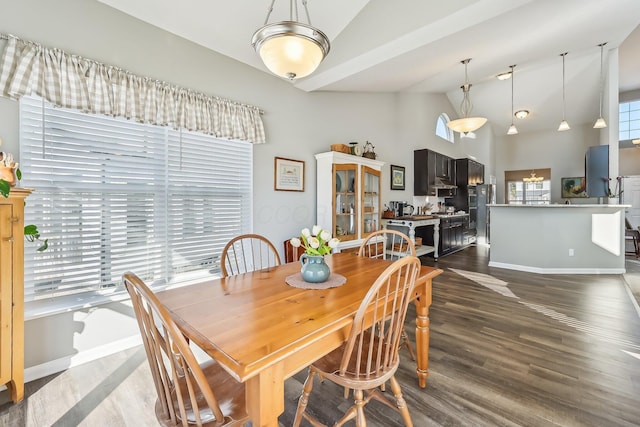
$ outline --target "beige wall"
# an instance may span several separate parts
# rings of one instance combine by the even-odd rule
[[[625,176],[640,175],[640,146],[631,148],[620,149],[619,154],[619,176]]]

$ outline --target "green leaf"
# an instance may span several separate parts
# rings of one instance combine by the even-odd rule
[[[2,194],[5,198],[8,197],[11,188],[9,183],[3,179],[0,179],[0,194]]]
[[[48,247],[48,239],[45,239],[43,243],[37,250],[38,252],[42,252],[46,250]]]
[[[22,173],[20,169],[18,168],[16,168],[16,176],[18,180],[21,180],[22,176]]]
[[[24,228],[24,232],[25,236],[34,236],[38,234],[38,230],[36,225],[30,224],[31,225],[26,225]]]

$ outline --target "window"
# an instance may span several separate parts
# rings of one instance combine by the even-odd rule
[[[551,183],[551,169],[536,169],[535,172],[529,170],[505,171],[505,190],[507,204],[532,205],[546,205],[550,204],[551,196],[551,191],[550,187]],[[523,179],[528,179],[534,176],[542,177],[542,180],[533,182],[527,182]]]
[[[630,140],[640,138],[640,100],[619,104],[619,141]]]
[[[40,99],[25,96],[20,100],[21,120],[21,153],[22,185],[36,189],[27,200],[25,222],[38,225],[43,236],[49,239],[49,250],[40,253],[27,247],[25,251],[25,301],[31,301],[73,295],[109,296],[125,290],[120,284],[122,273],[130,269],[152,285],[174,283],[217,273],[219,269],[219,256],[226,242],[236,235],[251,231],[252,205],[252,147],[250,143],[217,139],[212,136],[139,123],[119,118],[86,114],[79,111],[55,107]]]
[[[452,143],[454,142],[454,132],[446,125],[451,121],[446,113],[441,113],[437,120],[436,129],[436,135]]]
[[[545,205],[550,204],[550,180],[543,180],[545,181],[535,182],[511,181],[507,182],[508,188],[508,204]]]

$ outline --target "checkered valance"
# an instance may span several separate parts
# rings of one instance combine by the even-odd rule
[[[170,126],[201,132],[219,137],[248,141],[254,143],[266,143],[260,108],[212,96],[171,85],[165,82],[135,75],[130,72],[56,49],[47,48],[9,35],[0,65],[0,95],[14,99],[18,99],[25,94],[35,94],[58,106],[78,109],[86,112],[125,117],[144,123]]]

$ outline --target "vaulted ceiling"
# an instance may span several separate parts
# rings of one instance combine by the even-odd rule
[[[505,134],[511,120],[511,81],[497,81],[496,76],[515,64],[514,107],[531,111],[529,118],[515,121],[520,132],[556,129],[562,117],[562,61],[560,54],[566,51],[566,118],[572,126],[594,122],[598,115],[600,70],[600,52],[598,44],[605,42],[605,62],[611,49],[618,49],[620,62],[619,85],[621,93],[640,88],[640,31],[633,32],[640,23],[640,0],[348,0],[308,0],[308,6],[312,24],[327,34],[332,43],[329,55],[314,74],[291,84],[304,91],[401,92],[446,93],[453,106],[459,110],[462,94],[460,87],[464,80],[463,58],[473,58],[468,67],[474,115],[485,115],[497,134]],[[270,0],[193,0],[182,2],[166,0],[98,0],[125,13],[268,73],[250,44],[252,33],[264,24]],[[289,1],[278,0],[268,22],[289,20]],[[301,9],[299,21],[307,22]]]

